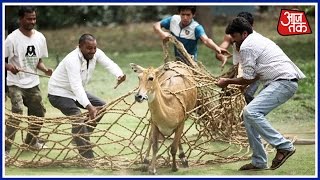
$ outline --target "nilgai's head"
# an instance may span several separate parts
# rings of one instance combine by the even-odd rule
[[[134,72],[138,73],[139,82],[139,86],[136,96],[135,94],[135,99],[137,102],[141,102],[144,100],[148,100],[149,102],[153,101],[155,92],[154,93],[157,81],[157,74],[158,70],[153,68],[150,68],[146,69],[140,66],[133,63],[129,63],[132,68]]]

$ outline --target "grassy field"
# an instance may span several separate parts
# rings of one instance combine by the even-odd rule
[[[105,51],[107,55],[117,63],[127,75],[127,81],[122,84],[115,91],[113,88],[116,83],[115,78],[98,66],[92,79],[87,88],[88,91],[108,101],[110,101],[124,94],[133,89],[137,86],[138,79],[129,66],[131,62],[147,67],[152,66],[157,67],[163,63],[163,56],[161,42],[157,36],[152,32],[152,24],[132,24],[134,25],[107,27],[77,27],[65,29],[53,30],[42,30],[47,39],[49,51],[49,58],[45,60],[47,65],[53,68],[57,65],[57,61],[61,60],[65,55],[76,47],[79,36],[84,33],[92,33],[98,38],[98,47]],[[306,74],[307,78],[299,82],[299,89],[295,96],[286,103],[273,111],[267,116],[274,127],[284,134],[301,138],[316,138],[315,105],[315,85],[316,79],[315,62],[315,34],[296,36],[280,36],[277,32],[277,23],[278,19],[266,19],[256,18],[255,30],[275,41],[301,70]],[[289,176],[302,177],[309,177],[316,174],[316,161],[317,153],[315,145],[296,145],[297,151],[279,170],[271,171],[241,172],[236,170],[242,165],[250,161],[242,161],[234,163],[218,164],[203,166],[191,167],[187,169],[180,169],[178,172],[172,173],[169,168],[159,168],[158,173],[162,175],[212,176],[235,177],[249,176],[274,177],[284,177]],[[31,169],[25,168],[5,167],[5,175],[12,176],[79,176],[83,177],[96,176],[114,176],[146,175],[146,173],[130,170],[113,171],[96,169],[74,168],[41,168]],[[226,71],[232,64],[230,59],[227,65],[222,71],[220,64],[215,58],[214,53],[200,43],[199,50],[199,59],[213,75],[218,75]],[[52,107],[46,98],[47,94],[47,85],[48,79],[42,77],[40,87],[43,93],[44,103],[47,109],[46,117],[52,117],[63,116],[60,112]],[[213,29],[215,42],[220,43],[224,34],[225,24],[216,24]],[[308,17],[312,29],[314,30],[314,19]],[[269,156],[269,162],[271,162],[275,154],[271,153]],[[6,101],[6,108],[10,108],[10,102]]]

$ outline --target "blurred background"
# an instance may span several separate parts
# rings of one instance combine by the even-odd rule
[[[152,22],[159,20],[167,16],[177,13],[177,9],[176,6],[60,6],[54,5],[56,6],[38,6],[38,14],[40,15],[37,20],[38,29],[56,29],[75,26],[87,26],[94,27],[105,26],[122,25],[135,23]],[[262,16],[264,14],[272,14],[272,16],[277,16],[280,9],[292,8],[303,11],[308,15],[314,16],[315,10],[315,6],[229,6],[218,6],[197,6],[197,14],[195,19],[205,26],[208,27],[217,21],[224,24],[229,18],[227,17],[233,17],[243,10],[251,13],[258,17]],[[6,6],[5,11],[5,28],[7,29],[9,25],[17,21],[17,6]]]

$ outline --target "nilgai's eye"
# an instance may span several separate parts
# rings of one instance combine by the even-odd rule
[[[149,81],[153,81],[155,79],[153,77],[149,77],[148,80]]]

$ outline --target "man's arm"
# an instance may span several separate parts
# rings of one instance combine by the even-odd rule
[[[226,49],[230,48],[229,47],[232,43],[232,37],[229,35],[225,35],[223,41],[220,45],[220,48]],[[223,67],[227,61],[228,58],[232,56],[231,54],[229,55],[225,55],[221,53],[219,54],[220,53],[216,53],[216,57],[220,62],[221,60],[222,65],[221,63],[221,67]]]
[[[113,88],[115,89],[117,88],[119,84],[126,80],[126,76],[118,65],[112,60],[102,51],[99,48],[96,53],[97,61],[100,64],[112,74],[117,77],[117,83],[115,87]]]
[[[172,35],[168,32],[162,30],[160,22],[161,21],[154,23],[153,26],[154,31],[159,35],[162,40],[164,40],[171,36]]]
[[[228,49],[232,43],[232,37],[231,36],[226,34],[224,37],[223,41],[220,45],[221,48]]]
[[[6,57],[5,60],[5,70],[12,72],[13,74],[17,74],[19,71],[20,70],[13,65],[8,63],[8,57]]]
[[[238,78],[220,78],[216,84],[218,86],[222,88],[226,87],[230,84],[245,85],[251,84],[252,83],[258,79],[254,78],[256,79],[249,79],[251,80],[245,79],[242,77]]]
[[[221,53],[221,49],[220,48],[217,44],[213,42],[213,40],[207,37],[208,36],[204,34],[204,36],[203,34],[200,38],[205,45],[209,48],[216,52],[217,53],[221,54],[219,53]]]
[[[51,76],[53,72],[54,71],[50,68],[46,68],[46,67],[41,58],[40,57],[38,64],[37,63],[37,68],[46,74],[46,75]]]
[[[81,71],[81,66],[80,62],[77,62],[77,58],[71,57],[73,59],[63,59],[66,61],[63,63],[64,67],[64,71],[62,71],[58,69],[58,73],[54,75],[56,77],[50,77],[53,78],[61,78],[63,77],[58,75],[66,73],[64,74],[68,78],[66,79],[62,79],[65,81],[69,84],[71,89],[70,89],[76,98],[77,101],[84,107],[88,110],[90,119],[94,119],[95,118],[97,113],[97,109],[92,105],[88,98],[83,85],[82,82],[80,71]]]
[[[9,62],[9,58],[11,59],[14,55],[13,48],[14,50],[14,44],[13,46],[12,38],[9,38],[13,36],[10,35],[6,38],[5,43],[5,55],[4,53],[5,61],[5,70],[9,71],[14,74],[17,74],[19,72],[19,68],[14,65],[10,63]]]
[[[88,111],[90,120],[94,119],[96,117],[98,110],[98,109],[91,104],[88,104],[86,107],[86,108]]]
[[[209,48],[216,52],[216,53],[221,54],[231,55],[231,53],[227,50],[223,48],[220,48],[217,44],[213,42],[213,40],[207,37],[208,36],[204,34],[204,36],[203,34],[200,38],[205,45]]]
[[[115,87],[113,88],[115,89],[123,82],[126,80],[126,75],[124,74],[123,76],[119,76],[117,79],[117,83]]]

